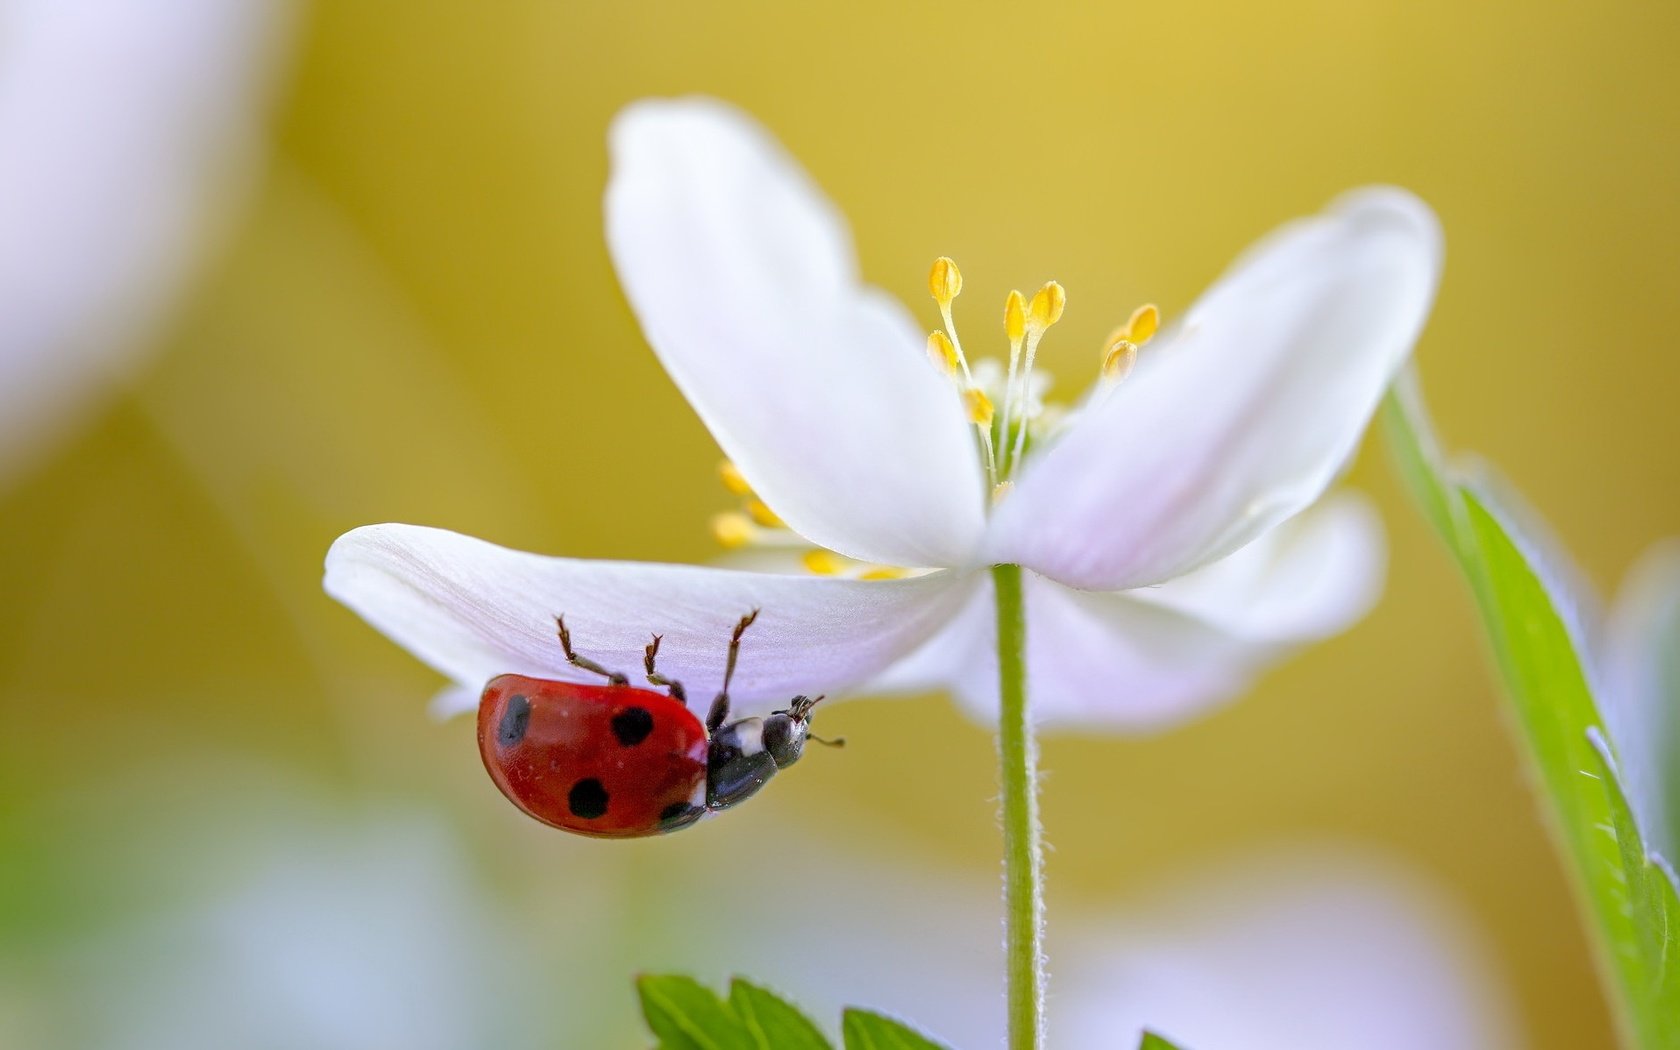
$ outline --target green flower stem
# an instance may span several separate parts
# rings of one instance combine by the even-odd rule
[[[1042,870],[1042,843],[1037,794],[1037,749],[1028,715],[1025,676],[1025,619],[1020,566],[1003,563],[992,567],[997,617],[997,648],[1000,682],[999,749],[1005,857],[1006,954],[1009,1050],[1040,1050],[1042,1044],[1044,985]]]

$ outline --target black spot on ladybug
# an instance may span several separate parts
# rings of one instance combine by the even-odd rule
[[[612,733],[623,747],[634,747],[647,738],[654,728],[653,716],[647,709],[639,706],[631,706],[614,715],[611,720]]]
[[[504,748],[515,746],[522,741],[527,731],[532,707],[524,695],[516,695],[509,699],[497,729],[497,743]]]
[[[594,778],[586,778],[575,783],[568,794],[568,807],[574,816],[584,819],[594,819],[606,814],[609,800],[608,794],[599,780]]]

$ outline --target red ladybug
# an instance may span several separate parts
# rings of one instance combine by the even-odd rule
[[[484,766],[505,796],[528,815],[551,826],[593,837],[640,837],[676,831],[753,796],[777,771],[798,761],[809,733],[810,711],[822,698],[795,697],[788,708],[764,718],[750,717],[728,722],[728,690],[743,633],[757,617],[757,609],[739,621],[730,640],[724,682],[704,724],[688,709],[682,685],[654,670],[661,636],[655,635],[646,648],[644,661],[648,682],[668,689],[668,694],[630,686],[627,678],[575,653],[563,617],[557,617],[558,638],[569,663],[607,678],[606,685],[585,685],[507,674],[492,679],[483,691],[478,714],[478,739]]]

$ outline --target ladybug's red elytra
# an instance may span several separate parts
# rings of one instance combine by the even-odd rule
[[[729,690],[743,634],[759,615],[757,609],[740,619],[731,636],[723,684],[704,723],[688,709],[682,684],[655,671],[660,635],[647,644],[644,660],[647,680],[667,693],[630,686],[628,678],[575,653],[563,615],[556,618],[558,639],[570,664],[607,678],[605,685],[587,685],[507,674],[492,679],[483,690],[478,713],[478,739],[483,764],[504,795],[529,816],[559,829],[602,838],[644,837],[678,830],[753,796],[776,772],[800,759],[807,738],[838,745],[809,735],[810,712],[822,698],[795,697],[787,708],[767,716],[729,720]]]

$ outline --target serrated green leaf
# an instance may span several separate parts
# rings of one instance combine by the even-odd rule
[[[1675,975],[1680,959],[1673,958],[1672,931],[1680,927],[1680,887],[1673,870],[1662,865],[1647,852],[1626,797],[1611,747],[1601,734],[1594,730],[1589,736],[1599,764],[1591,771],[1603,781],[1612,813],[1614,833],[1627,879],[1620,908],[1634,920],[1634,934],[1639,938],[1639,958],[1628,960],[1636,971],[1646,974],[1651,983],[1630,989],[1636,1002],[1647,1002],[1647,1012],[1667,1026],[1657,1028],[1658,1047],[1680,1046],[1680,982]]]
[[[737,977],[732,981],[729,1000],[730,1006],[763,1050],[832,1050],[831,1045],[815,1024],[795,1007],[768,991]]]
[[[848,1008],[843,1012],[842,1027],[845,1050],[948,1050],[943,1046],[930,1040],[904,1025],[884,1016],[856,1008]]]
[[[1590,916],[1622,1027],[1631,1044],[1650,1050],[1680,1050],[1680,934],[1671,873],[1652,863],[1614,775],[1613,764],[1595,748],[1603,723],[1587,670],[1590,661],[1562,554],[1552,550],[1519,510],[1485,485],[1458,476],[1443,465],[1414,385],[1392,394],[1384,411],[1400,468],[1426,516],[1446,540],[1469,581],[1493,653],[1545,795],[1551,823]]]
[[[1177,1045],[1152,1032],[1144,1031],[1138,1050],[1181,1050]]]
[[[643,975],[636,981],[645,1019],[659,1041],[659,1050],[761,1050],[760,1045],[731,1007],[715,993],[690,977],[679,975]]]

